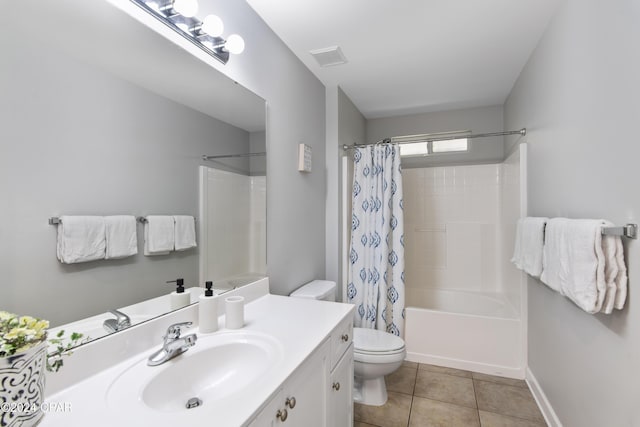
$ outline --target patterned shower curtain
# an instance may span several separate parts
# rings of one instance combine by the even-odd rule
[[[354,169],[352,215],[352,225],[347,292],[348,301],[356,305],[354,326],[382,330],[403,337],[404,329],[404,241],[402,180],[399,145],[384,144],[368,146],[356,149],[354,156]]]

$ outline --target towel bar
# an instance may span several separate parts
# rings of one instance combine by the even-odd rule
[[[143,224],[148,222],[147,218],[142,216],[140,216],[136,218],[138,222],[143,223]],[[197,218],[194,217],[194,221],[197,222]]]
[[[602,235],[607,235],[622,236],[633,239],[637,239],[637,231],[638,225],[630,223],[623,226],[611,227],[602,227]]]

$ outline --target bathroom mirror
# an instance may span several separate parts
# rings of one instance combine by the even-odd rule
[[[0,276],[4,282],[0,288],[0,310],[48,319],[54,327],[166,295],[176,288],[165,282],[184,277],[185,288],[202,286],[202,279],[218,281],[223,286],[238,286],[213,272],[200,278],[200,251],[213,250],[224,241],[213,234],[202,235],[201,227],[212,222],[206,207],[200,208],[201,166],[244,177],[265,177],[265,157],[227,157],[205,162],[201,156],[234,155],[265,151],[265,101],[105,0],[50,2],[38,0],[2,1],[4,22],[0,29],[0,45],[3,56],[0,71],[0,198]],[[64,215],[175,214],[194,215],[200,239],[198,248],[157,256],[143,256],[143,226],[138,224],[138,254],[127,258],[65,265],[56,259],[56,226],[47,224],[49,218]],[[161,306],[139,318],[145,320],[170,310],[169,305]],[[263,239],[258,245],[263,254],[267,244]],[[263,262],[259,271],[246,271],[253,274],[265,273]]]

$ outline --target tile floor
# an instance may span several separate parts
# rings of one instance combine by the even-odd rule
[[[521,380],[517,380],[448,368],[410,362],[405,362],[401,368],[393,374],[386,377],[387,388],[389,399],[384,406],[378,407],[354,404],[354,427],[545,427],[546,423],[525,382]]]

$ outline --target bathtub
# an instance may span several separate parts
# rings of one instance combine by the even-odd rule
[[[524,350],[522,323],[518,312],[503,295],[468,291],[406,288],[405,337],[408,361],[431,364],[514,378],[524,378],[523,354]]]

